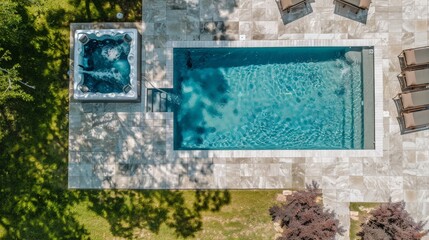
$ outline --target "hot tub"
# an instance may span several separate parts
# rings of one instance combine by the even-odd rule
[[[73,99],[80,101],[139,101],[138,72],[138,33],[136,29],[94,29],[92,30],[76,30],[74,37],[74,68]]]

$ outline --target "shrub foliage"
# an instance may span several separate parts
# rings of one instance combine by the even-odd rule
[[[322,239],[326,240],[335,238],[336,233],[342,235],[344,231],[342,227],[339,226],[339,221],[335,219],[335,215],[333,211],[325,210],[321,201],[320,200],[321,192],[317,184],[314,180],[312,184],[307,185],[307,190],[298,191],[288,196],[285,203],[271,207],[269,211],[273,221],[278,222],[283,229],[282,236],[276,239],[279,240],[303,240]]]
[[[403,239],[414,240],[419,240],[429,232],[422,229],[424,228],[425,222],[416,222],[405,209],[405,202],[391,202],[384,204],[382,204],[377,208],[370,212],[366,222],[362,223],[360,232],[356,235],[362,240],[383,239],[401,240]]]

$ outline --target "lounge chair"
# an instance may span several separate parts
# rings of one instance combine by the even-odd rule
[[[399,123],[401,131],[401,134],[405,134],[423,130],[429,129],[429,109],[417,111],[409,112],[402,112],[400,116],[397,119]]]
[[[417,91],[405,93],[400,93],[393,99],[397,102],[397,106],[400,111],[398,112],[403,112],[414,111],[418,110],[429,109],[429,90],[424,90],[420,91]]]
[[[276,2],[278,6],[282,13],[283,14],[285,12],[289,13],[291,8],[302,4],[306,5],[307,4],[306,1],[308,0],[276,0]]]
[[[335,0],[338,2],[344,5],[342,6],[344,7],[347,5],[352,7],[356,9],[356,15],[359,11],[360,10],[368,10],[371,2],[371,0]]]
[[[402,91],[409,91],[422,89],[429,88],[429,68],[425,68],[425,69],[416,70],[414,71],[410,71],[406,70],[397,76],[401,86]]]
[[[407,69],[412,68],[417,69],[428,68],[429,66],[429,46],[428,46],[416,48],[410,49],[404,49],[398,57],[403,68],[403,69]]]

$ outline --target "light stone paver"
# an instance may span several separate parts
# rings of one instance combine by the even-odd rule
[[[395,76],[401,71],[397,57],[402,49],[429,45],[429,6],[427,0],[391,0],[373,1],[368,12],[355,15],[346,9],[336,7],[331,0],[318,0],[311,3],[308,9],[299,9],[291,15],[299,18],[284,25],[274,0],[143,0],[143,23],[135,25],[142,35],[142,59],[141,74],[158,88],[173,87],[167,77],[168,67],[166,63],[171,56],[166,49],[170,41],[196,41],[239,40],[240,35],[245,35],[245,40],[360,39],[379,39],[382,53],[383,96],[383,156],[359,158],[352,155],[340,158],[330,157],[318,158],[312,157],[282,158],[259,157],[250,158],[235,156],[209,155],[203,151],[193,154],[173,151],[173,126],[171,113],[145,113],[144,90],[141,103],[88,103],[70,102],[69,127],[69,188],[125,188],[140,189],[251,188],[303,188],[306,183],[317,180],[323,189],[325,205],[335,210],[343,226],[348,227],[350,223],[348,207],[350,202],[380,202],[406,200],[409,212],[419,220],[429,220],[429,130],[400,136],[395,105],[391,99],[401,90]],[[130,27],[130,24],[98,24],[100,28]],[[91,28],[92,24],[73,24],[72,29]],[[346,14],[355,21],[333,13]],[[337,239],[349,239],[347,235]]]

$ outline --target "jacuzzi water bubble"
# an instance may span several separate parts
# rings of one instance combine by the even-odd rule
[[[106,58],[107,60],[112,62],[119,59],[119,57],[121,54],[121,52],[119,48],[111,46],[112,45],[108,45],[103,47],[101,52],[102,56]]]

